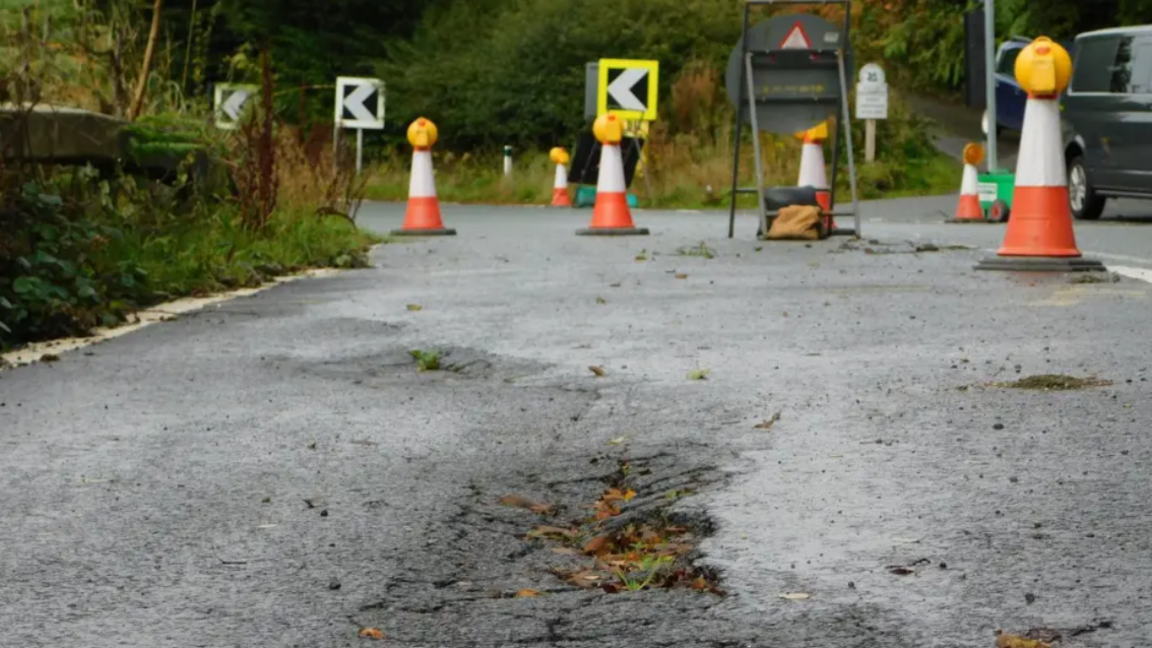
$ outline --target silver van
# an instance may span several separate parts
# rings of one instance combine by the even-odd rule
[[[1152,198],[1152,25],[1102,30],[1080,34],[1075,40],[1072,81],[1062,99],[1062,109],[1070,207],[1075,218],[1088,220],[1100,218],[1106,199],[1114,197]]]

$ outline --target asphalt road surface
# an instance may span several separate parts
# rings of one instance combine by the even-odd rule
[[[589,211],[443,206],[457,237],[406,241],[377,248],[374,268],[287,284],[0,376],[0,647],[438,646],[687,647],[992,647],[995,632],[1058,631],[1065,647],[1138,647],[1152,635],[1152,509],[1148,323],[1152,285],[1127,275],[1100,283],[1072,283],[1068,277],[974,272],[971,266],[1003,237],[1003,225],[943,225],[953,197],[866,204],[861,242],[757,243],[754,220],[741,217],[736,239],[726,239],[726,214],[637,211],[634,217],[654,235],[641,238],[576,237]],[[581,520],[609,484],[626,483],[638,496],[622,504],[623,520],[666,520],[696,544],[690,557],[727,595],[680,589],[611,593],[572,586],[552,569],[582,559],[526,534],[540,525]],[[1152,267],[1149,223],[1114,218],[1076,226],[1083,251],[1130,268]],[[1026,391],[993,386],[1037,373],[1098,377],[1108,385],[1073,391]],[[363,225],[386,232],[402,221],[402,205],[367,205]],[[553,506],[554,518],[498,503],[509,494]],[[418,372],[411,350],[442,350],[443,370]],[[382,630],[383,642],[356,636],[363,627]]]

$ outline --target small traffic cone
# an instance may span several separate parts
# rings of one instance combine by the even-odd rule
[[[391,231],[392,235],[404,236],[455,235],[455,229],[445,228],[442,221],[433,172],[431,149],[437,139],[438,131],[434,123],[422,117],[412,123],[408,130],[408,139],[414,148],[411,171],[409,194],[405,220],[401,229]]]
[[[979,202],[978,171],[976,166],[983,160],[983,149],[979,144],[970,143],[964,148],[963,155],[964,164],[959,201],[954,218],[945,220],[950,223],[964,223],[987,222]]]
[[[816,189],[816,198],[821,210],[825,212],[827,220],[826,227],[830,233],[837,227],[831,215],[832,207],[832,201],[830,187],[827,177],[823,143],[829,136],[827,121],[817,126],[795,136],[803,141],[799,176],[797,187],[804,187],[810,186]]]
[[[1018,82],[1028,94],[1019,150],[1012,212],[1003,244],[996,257],[985,259],[975,267],[979,270],[1088,271],[1104,271],[1104,266],[1099,261],[1083,259],[1075,240],[1070,210],[1058,97],[1070,80],[1072,63],[1066,50],[1046,37],[1039,37],[1019,54],[1015,69]]]
[[[550,151],[550,158],[556,165],[555,178],[551,206],[554,207],[571,207],[572,205],[568,189],[567,172],[566,165],[570,162],[570,157],[566,150],[557,146]]]
[[[649,235],[649,229],[634,227],[628,204],[622,153],[620,144],[623,138],[623,122],[616,114],[604,114],[595,121],[593,128],[594,133],[602,145],[601,159],[598,175],[597,192],[592,221],[590,228],[576,231],[578,235]]]

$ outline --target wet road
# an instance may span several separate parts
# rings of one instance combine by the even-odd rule
[[[753,241],[754,221],[742,217],[736,240],[727,240],[724,214],[636,212],[653,237],[626,239],[576,238],[588,211],[443,207],[459,237],[385,245],[374,253],[375,268],[289,284],[0,376],[0,646],[351,646],[360,627],[380,627],[397,646],[991,646],[995,630],[1061,629],[1067,646],[1140,646],[1152,632],[1152,523],[1146,467],[1152,458],[1148,385],[1152,348],[1145,341],[1152,285],[1132,279],[1097,284],[974,272],[981,249],[917,253],[906,241],[996,247],[1004,227],[942,225],[954,197],[866,204],[864,242],[764,243]],[[510,493],[568,507],[568,516],[596,498],[621,455],[635,467],[636,509],[664,506],[707,534],[698,562],[719,568],[727,598],[684,590],[613,594],[570,588],[548,570],[564,557],[523,538],[540,520],[497,502]],[[1150,268],[1147,225],[1111,220],[1077,226],[1082,249]],[[1040,372],[1099,376],[1113,385],[1072,392],[1026,392],[985,386]],[[411,349],[443,349],[456,371],[416,372]],[[361,223],[384,232],[399,224],[402,207],[369,204]],[[705,240],[714,258],[678,254]],[[542,590],[540,598],[508,598],[521,587]],[[768,431],[754,427],[777,412],[781,418]],[[688,373],[708,369],[708,380],[688,380]]]

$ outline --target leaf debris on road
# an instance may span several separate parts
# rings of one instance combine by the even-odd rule
[[[598,377],[605,377],[607,374],[606,370],[601,366],[589,366],[589,370]]]
[[[775,413],[768,419],[753,427],[754,429],[763,430],[770,430],[781,418],[782,412],[777,412]]]

